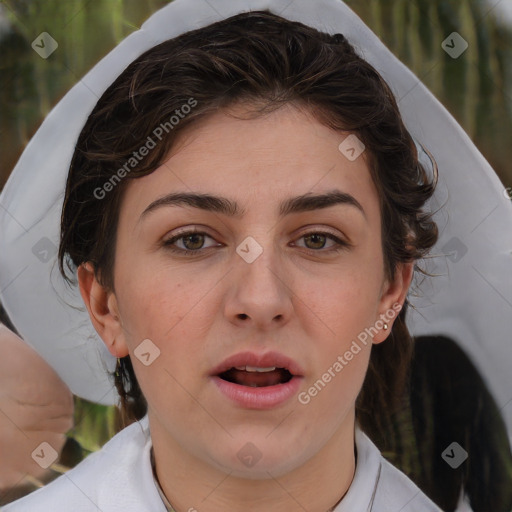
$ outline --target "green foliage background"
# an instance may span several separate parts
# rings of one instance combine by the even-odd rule
[[[345,0],[395,54],[412,69],[459,121],[495,169],[506,187],[512,185],[512,169],[509,163],[512,159],[512,29],[502,24],[485,0]],[[53,105],[102,57],[130,33],[138,28],[149,15],[165,4],[165,0],[1,0],[0,17],[8,20],[9,28],[0,31],[0,186],[4,184],[23,148]],[[469,49],[459,59],[452,59],[441,49],[441,42],[453,31],[459,32],[469,43]],[[47,60],[40,58],[29,44],[43,31],[48,31],[60,46]]]

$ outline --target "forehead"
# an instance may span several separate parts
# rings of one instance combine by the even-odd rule
[[[126,187],[122,210],[129,212],[123,215],[134,218],[139,217],[146,207],[157,198],[171,191],[207,193],[232,198],[241,204],[245,211],[258,210],[268,211],[274,209],[285,198],[311,193],[320,193],[336,189],[356,197],[370,218],[380,219],[378,195],[369,171],[365,151],[357,159],[349,159],[343,145],[349,134],[333,130],[320,123],[308,112],[289,104],[262,116],[247,118],[247,107],[240,105],[227,111],[219,111],[192,125],[179,135],[165,163],[149,175],[129,182]]]

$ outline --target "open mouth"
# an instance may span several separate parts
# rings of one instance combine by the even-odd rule
[[[288,369],[273,367],[263,368],[247,366],[242,366],[238,367],[233,367],[228,370],[223,372],[218,375],[222,380],[243,386],[252,387],[264,387],[273,386],[281,384],[285,384],[291,380],[293,376]]]
[[[270,351],[262,354],[252,351],[247,351],[236,354],[229,357],[212,369],[210,374],[212,381],[223,395],[238,407],[249,410],[269,410],[283,405],[290,402],[294,396],[298,393],[304,378],[304,371],[300,365],[288,356],[275,351]]]

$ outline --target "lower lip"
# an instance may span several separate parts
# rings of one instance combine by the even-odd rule
[[[260,387],[252,387],[235,384],[222,379],[218,376],[213,376],[212,379],[222,393],[228,398],[242,407],[250,409],[257,409],[262,410],[274,408],[284,403],[297,394],[301,384],[302,378],[295,376],[287,383],[270,386]]]

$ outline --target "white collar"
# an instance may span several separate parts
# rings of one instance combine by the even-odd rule
[[[351,512],[355,511],[370,512],[372,508],[379,481],[381,470],[381,462],[382,458],[379,450],[356,423],[355,430],[355,442],[357,454],[356,468],[353,480],[346,494],[333,512]]]
[[[371,512],[381,473],[381,455],[378,449],[356,423],[355,430],[355,442],[357,457],[356,467],[353,480],[347,492],[338,505],[334,508],[333,512],[352,512],[356,511],[367,512]],[[150,471],[153,473],[153,467],[151,459],[151,453],[152,443],[149,431],[149,421],[147,414],[140,421],[148,440],[144,449],[144,466],[148,465],[148,458]],[[176,512],[165,495],[156,477],[153,477],[156,488],[165,507],[168,512]]]

